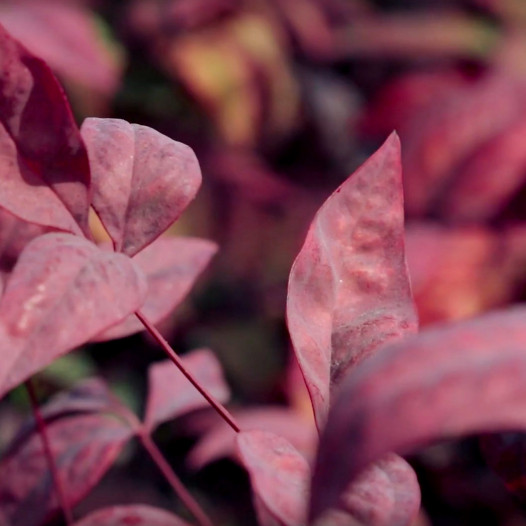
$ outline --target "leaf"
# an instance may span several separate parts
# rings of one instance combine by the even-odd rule
[[[23,221],[6,210],[0,208],[0,272],[9,273],[12,269],[22,251],[31,240],[49,231],[46,227]]]
[[[261,504],[285,526],[297,526],[305,523],[306,507],[309,490],[310,467],[304,457],[285,439],[272,433],[261,431],[245,431],[237,434],[236,439],[238,453],[242,463],[249,473],[254,493],[258,496]]]
[[[345,490],[340,500],[339,509],[365,525],[370,526],[408,526],[412,524],[419,510],[420,504],[420,487],[414,470],[404,459],[393,453],[390,453],[366,468]]]
[[[243,410],[231,411],[243,431],[260,430],[278,434],[292,444],[305,458],[312,459],[315,452],[317,438],[315,429],[311,420],[305,418],[296,411],[283,407],[265,407]],[[218,423],[214,415],[214,424],[206,432],[187,457],[187,464],[194,469],[200,469],[211,462],[227,457],[234,457],[235,449],[235,437],[230,429],[222,421]],[[192,426],[192,421],[190,421],[190,429]]]
[[[526,428],[526,356],[524,352],[526,341],[526,306],[496,312],[471,320],[447,325],[423,331],[418,335],[390,345],[356,369],[342,383],[320,442],[312,486],[311,519],[334,505],[350,480],[369,464],[389,451],[404,453],[435,440],[471,433],[501,430],[516,430]]]
[[[120,72],[113,53],[103,41],[102,36],[96,26],[96,20],[89,10],[75,3],[58,0],[48,0],[44,3],[31,0],[19,0],[0,5],[0,17],[7,30],[33,53],[45,60],[56,72],[64,77],[108,95],[112,95],[118,87]]]
[[[116,251],[132,256],[152,242],[176,220],[194,197],[201,183],[201,175],[198,162],[192,150],[187,146],[171,139],[148,127],[130,123],[119,119],[109,119],[89,118],[84,121],[80,131],[87,147],[92,176],[93,197],[92,204],[113,241]]]
[[[76,522],[74,526],[174,526],[191,526],[187,522],[163,510],[145,505],[136,504],[125,506],[114,506],[98,510],[85,517],[81,520]]]
[[[444,216],[450,220],[457,221],[484,222],[491,219],[506,206],[515,193],[522,187],[526,177],[526,153],[523,146],[526,140],[526,125],[523,114],[518,119],[499,135],[484,145],[470,158],[448,190],[441,205]]]
[[[509,126],[523,110],[523,85],[511,76],[491,73],[474,83],[468,84],[440,99],[440,104],[432,102],[414,117],[401,134],[404,145],[404,187],[406,206],[406,211],[412,214],[423,214],[433,210],[437,200],[451,182],[460,166],[473,152],[495,137]]]
[[[90,175],[87,155],[81,137],[62,89],[46,64],[40,59],[32,55],[17,42],[0,25],[0,174],[0,206],[23,220],[76,233],[84,232],[89,235],[88,220]]]
[[[133,432],[126,424],[112,416],[100,414],[82,414],[57,419],[48,424],[47,430],[52,450],[68,500],[72,506],[81,501],[111,466]],[[7,526],[39,526],[54,515],[59,509],[47,459],[43,451],[41,438],[37,429],[22,441],[15,441],[14,446],[4,457],[0,463],[0,511],[8,520]]]
[[[134,262],[146,275],[148,286],[148,292],[145,302],[141,308],[141,312],[154,324],[160,322],[174,310],[185,298],[197,279],[217,250],[217,245],[211,241],[195,238],[182,238],[168,237],[158,239],[134,257]],[[123,322],[114,326],[95,337],[95,341],[107,340],[119,338],[144,330],[144,325],[132,314]]]
[[[23,251],[9,279],[0,302],[0,350],[2,358],[2,367],[0,371],[0,396],[49,364],[55,359],[88,340],[96,334],[125,318],[129,313],[139,309],[146,295],[145,278],[128,257],[102,250],[85,239],[67,234],[49,233],[34,239]]]
[[[318,212],[309,229],[305,243],[295,261],[290,274],[287,303],[287,321],[294,349],[308,387],[318,427],[322,428],[328,411],[331,386],[337,384],[349,369],[374,352],[378,346],[405,333],[416,330],[417,321],[409,284],[404,256],[403,207],[399,141],[394,133],[377,152],[331,195]]]
[[[208,406],[208,403],[183,374],[169,359],[152,365],[149,370],[149,391],[145,415],[145,427],[151,432],[162,423],[175,418],[193,410]],[[222,373],[221,365],[210,349],[199,349],[185,355],[182,359],[186,368],[198,382],[202,386],[206,388],[211,395],[221,403],[227,402],[230,392]]]

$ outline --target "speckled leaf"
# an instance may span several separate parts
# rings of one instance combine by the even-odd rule
[[[56,419],[48,423],[47,430],[52,450],[62,482],[67,492],[67,498],[71,505],[78,503],[97,483],[114,462],[127,440],[132,436],[133,432],[126,424],[112,416],[100,414],[80,414]],[[39,526],[58,512],[59,508],[46,456],[43,451],[41,437],[36,429],[22,440],[15,440],[13,446],[0,461],[0,512],[8,521],[6,526]]]
[[[285,526],[298,526],[305,523],[306,507],[309,489],[310,469],[306,460],[290,443],[280,436],[264,431],[246,431],[238,434],[236,438],[238,452],[240,459],[250,476],[253,490],[259,500],[259,505],[263,506]]]
[[[52,362],[56,358],[87,341],[102,330],[124,319],[129,313],[139,309],[146,295],[146,285],[144,276],[128,257],[101,250],[94,244],[80,237],[69,234],[50,233],[37,238],[27,245],[11,274],[0,302],[0,350],[2,361],[0,372],[0,396]]]
[[[89,192],[90,178],[88,159],[80,134],[62,89],[46,64],[25,49],[0,26],[0,207],[27,221],[76,233],[88,231]]]
[[[290,274],[287,304],[287,320],[295,352],[306,381],[312,401],[318,427],[322,427],[328,411],[331,386],[338,384],[348,370],[373,352],[380,345],[405,333],[416,330],[417,320],[411,295],[404,255],[404,217],[401,180],[400,147],[398,138],[394,133],[378,151],[332,194],[320,209],[311,225],[304,245],[295,261]]]
[[[88,118],[84,122],[80,131],[87,147],[92,176],[93,195],[92,204],[112,239],[116,250],[132,256],[152,242],[176,220],[194,197],[201,183],[201,175],[198,162],[193,152],[188,146],[175,141],[148,127],[116,119]]]
[[[526,429],[526,355],[524,351],[526,343],[526,307],[522,306],[489,314],[472,320],[436,327],[388,346],[353,371],[344,381],[334,402],[320,443],[312,487],[311,516],[315,517],[336,503],[349,481],[371,462],[390,451],[404,453],[437,439],[485,431]]]
[[[74,526],[176,526],[190,526],[190,524],[176,516],[163,510],[146,505],[135,504],[124,506],[114,506],[98,510],[85,517],[81,521],[75,522]]]
[[[149,391],[145,415],[145,427],[152,432],[155,427],[164,422],[196,409],[208,407],[208,403],[183,374],[169,359],[152,365],[149,370]],[[214,398],[223,403],[227,401],[230,395],[229,389],[223,376],[221,365],[210,349],[198,349],[182,357],[185,367],[192,375]]]
[[[148,285],[148,293],[144,304],[141,308],[141,312],[154,324],[160,322],[174,310],[185,298],[195,282],[217,250],[217,244],[203,239],[191,238],[168,237],[158,239],[134,257],[134,262],[145,274]],[[143,324],[132,314],[123,322],[112,327],[95,338],[96,341],[106,340],[124,337],[144,329]]]

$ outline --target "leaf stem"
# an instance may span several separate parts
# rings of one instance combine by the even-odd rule
[[[236,433],[240,432],[240,428],[231,413],[204,388],[192,375],[185,367],[180,358],[171,347],[161,334],[145,316],[140,311],[134,312],[138,318],[163,349],[166,354],[179,369],[182,373],[208,402],[214,409]]]
[[[32,409],[42,442],[43,447],[54,484],[58,502],[63,512],[64,517],[68,526],[72,526],[74,521],[72,513],[60,476],[51,447],[48,435],[45,421],[40,411],[34,386],[31,380],[26,380],[25,385],[31,403]]]
[[[150,455],[152,459],[164,476],[176,494],[181,500],[189,511],[193,514],[200,526],[213,526],[213,524],[199,504],[188,491],[184,485],[174,472],[156,445],[152,440],[148,433],[141,430],[142,431],[137,434],[143,446]]]

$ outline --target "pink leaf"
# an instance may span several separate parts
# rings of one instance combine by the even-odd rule
[[[149,370],[149,391],[145,415],[145,427],[151,431],[157,426],[164,422],[196,409],[208,407],[208,403],[176,366],[171,361],[167,360],[152,365]],[[182,359],[187,369],[201,385],[205,387],[215,399],[223,403],[227,401],[230,395],[229,389],[224,379],[220,363],[212,352],[207,349],[201,349],[185,355]]]
[[[22,251],[29,242],[36,237],[45,233],[49,230],[45,227],[23,221],[6,210],[0,208],[0,272],[9,273],[12,269]]]
[[[266,407],[246,410],[233,411],[233,415],[243,431],[256,430],[263,430],[278,434],[288,441],[304,456],[309,459],[313,458],[315,452],[317,437],[314,426],[311,421],[303,417],[296,411],[283,407]],[[231,429],[221,421],[211,427],[190,453],[186,460],[193,469],[200,469],[209,463],[225,457],[233,457],[235,450],[235,437]]]
[[[27,221],[77,233],[81,231],[88,232],[89,189],[90,181],[88,159],[81,137],[62,89],[46,64],[29,53],[0,26],[0,174],[0,206]]]
[[[9,279],[0,302],[0,346],[2,357],[2,367],[0,371],[0,396],[65,353],[88,340],[96,334],[125,318],[128,314],[140,308],[146,294],[146,285],[144,276],[126,256],[100,250],[97,246],[80,237],[64,234],[51,233],[35,238],[23,251]]]
[[[185,298],[201,273],[217,250],[217,245],[210,241],[194,238],[182,238],[169,237],[158,239],[134,257],[134,262],[145,273],[148,285],[148,293],[141,311],[152,323],[156,324],[161,321],[173,311]],[[131,315],[123,322],[112,327],[95,338],[96,341],[120,338],[145,329],[136,316]]]
[[[388,346],[346,377],[335,400],[320,443],[312,487],[311,517],[315,517],[336,503],[349,481],[370,463],[389,451],[407,452],[433,440],[484,431],[526,428],[526,356],[523,351],[526,341],[526,307],[518,307],[482,316],[475,319],[423,331],[418,335]]]
[[[187,146],[171,139],[148,127],[129,123],[123,120],[90,118],[84,121],[81,132],[87,146],[92,175],[93,195],[93,205],[114,243],[116,251],[132,256],[152,242],[176,220],[194,197],[201,183],[201,174],[197,160],[192,150]]]
[[[81,520],[76,522],[74,526],[190,526],[190,524],[174,515],[160,509],[145,505],[136,504],[125,506],[114,506],[98,510],[85,517]]]
[[[359,522],[369,526],[409,526],[417,515],[420,505],[420,487],[414,470],[404,459],[393,453],[389,454],[367,467],[345,490],[340,502],[339,509],[344,511]]]
[[[240,432],[236,437],[238,452],[242,463],[247,470],[251,479],[253,490],[259,499],[260,503],[285,526],[297,526],[305,523],[306,507],[308,496],[310,473],[310,468],[304,457],[285,439],[272,433],[261,431]]]
[[[75,505],[94,487],[103,475],[111,466],[133,432],[127,425],[112,416],[100,414],[82,414],[58,419],[48,423],[47,430],[55,460],[70,504]],[[41,437],[36,430],[23,440],[16,440],[14,446],[0,462],[0,513],[7,518],[9,526],[39,526],[58,511],[58,506],[46,456],[43,451]]]
[[[412,300],[404,256],[403,207],[399,141],[394,133],[379,150],[330,196],[318,212],[308,232],[305,243],[294,263],[289,280],[287,307],[287,319],[293,345],[311,397],[318,426],[322,427],[328,411],[331,385],[336,385],[349,369],[369,355],[380,345],[407,332],[416,330],[417,322],[415,310]]]
[[[17,0],[0,5],[0,19],[9,32],[20,41],[33,53],[45,60],[56,72],[64,77],[108,95],[112,95],[117,88],[120,72],[114,57],[103,44],[102,34],[97,30],[96,22],[88,10],[77,4],[56,0],[47,0],[43,2],[32,0]]]

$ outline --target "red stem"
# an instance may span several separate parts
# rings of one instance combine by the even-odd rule
[[[174,472],[164,457],[162,453],[151,439],[149,435],[141,431],[138,435],[141,442],[172,488],[190,512],[194,515],[200,526],[213,526],[213,524],[196,500],[192,496],[181,481]]]
[[[215,410],[235,432],[240,432],[240,428],[231,414],[222,404],[213,398],[211,394],[202,386],[198,382],[185,367],[180,358],[171,347],[161,334],[145,316],[138,310],[135,314],[149,332],[161,346],[166,354],[198,391],[208,402]]]
[[[25,384],[31,404],[33,413],[35,418],[48,464],[53,480],[58,502],[63,512],[64,517],[68,526],[72,526],[74,521],[72,513],[60,476],[53,454],[50,443],[45,422],[40,411],[37,398],[34,387],[31,380],[27,380]]]

